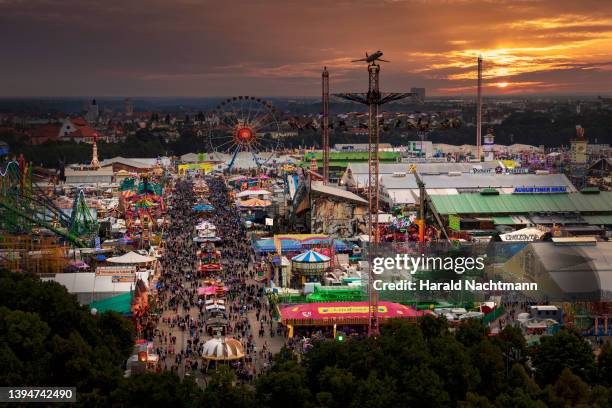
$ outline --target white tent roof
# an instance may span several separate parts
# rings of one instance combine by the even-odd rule
[[[125,293],[134,290],[136,279],[142,279],[145,284],[148,284],[149,271],[135,272],[135,280],[131,282],[113,282],[113,276],[97,276],[94,272],[66,273],[60,273],[51,278],[43,278],[44,281],[54,281],[66,287],[69,293]]]
[[[154,257],[150,257],[141,255],[132,251],[130,252],[118,257],[112,257],[107,259],[107,261],[112,263],[131,264],[144,263],[151,262],[156,260]]]
[[[219,339],[221,338],[213,338],[204,343],[202,356],[206,359],[219,360],[233,360],[243,358],[245,355],[244,348],[238,340],[231,338]]]
[[[271,193],[272,192],[266,190],[260,189],[249,189],[241,192],[236,195],[236,197],[240,198],[253,195],[270,195]]]

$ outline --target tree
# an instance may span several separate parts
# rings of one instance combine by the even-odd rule
[[[93,317],[87,307],[80,306],[74,295],[70,295],[63,286],[53,282],[43,282],[36,276],[0,271],[0,378],[1,385],[74,386],[78,387],[79,401],[86,405],[105,405],[111,390],[115,389],[122,378],[121,366],[131,351],[134,330],[130,321],[116,314],[111,313]]]
[[[488,327],[483,324],[481,320],[477,319],[470,318],[462,321],[457,330],[456,337],[458,341],[467,347],[480,342],[487,337],[489,331]]]
[[[489,401],[487,397],[474,393],[468,392],[466,396],[465,401],[461,401],[456,405],[460,408],[494,408],[494,405]]]
[[[432,356],[432,368],[442,380],[444,384],[444,388],[448,393],[452,401],[459,401],[464,399],[467,392],[475,389],[477,384],[480,382],[478,371],[473,367],[463,344],[459,342],[452,336],[447,336],[435,339],[431,343],[430,348]]]
[[[468,352],[473,366],[478,370],[480,382],[478,387],[482,394],[490,398],[495,398],[500,392],[505,391],[506,386],[505,377],[505,364],[499,349],[492,344],[486,337],[485,339],[469,348]]]
[[[48,372],[48,362],[50,355],[46,348],[45,342],[50,332],[49,326],[35,313],[19,311],[12,311],[5,307],[0,307],[0,345],[0,358],[2,362],[0,370],[0,380],[2,384],[20,384],[27,385],[36,383],[39,371]]]
[[[344,368],[327,366],[318,376],[318,388],[317,398],[321,405],[329,408],[338,407],[345,407],[347,402],[351,401],[356,390],[357,382],[352,373]]]
[[[259,378],[257,382],[257,400],[259,405],[263,407],[276,408],[285,408],[289,406],[302,407],[313,397],[308,387],[308,382],[306,376],[306,370],[295,361],[287,361],[274,366],[266,373]]]
[[[437,373],[426,365],[418,365],[420,366],[408,367],[403,371],[398,387],[399,399],[408,406],[429,407],[434,408],[451,406],[451,400],[448,392],[446,391],[444,382]]]
[[[396,388],[395,379],[388,375],[380,379],[373,371],[368,377],[360,381],[356,393],[350,406],[355,407],[387,408],[400,406],[401,403],[395,390]]]
[[[508,384],[509,388],[514,389],[520,389],[526,394],[536,399],[541,391],[539,387],[532,378],[529,377],[524,367],[520,364],[514,364],[511,369],[508,376]]]
[[[573,374],[569,368],[564,368],[557,380],[552,388],[553,393],[555,398],[562,398],[569,406],[576,406],[580,404],[585,403],[589,395],[589,389],[588,385],[584,383],[580,377]]]
[[[442,316],[436,317],[432,315],[427,315],[419,320],[419,326],[424,337],[427,342],[435,338],[440,337],[448,333],[448,322],[443,314]]]
[[[554,335],[542,337],[540,345],[534,347],[532,351],[533,357],[533,366],[535,370],[536,380],[540,385],[544,385],[554,383],[564,368],[568,368],[575,374],[587,381],[591,379],[593,375],[595,367],[594,356],[590,346],[578,333],[568,330],[563,330]]]
[[[234,373],[229,367],[223,366],[217,369],[212,375],[203,394],[200,406],[204,406],[214,408],[245,408],[254,406],[254,394],[252,390],[243,385],[235,385],[236,380]]]
[[[495,406],[499,407],[508,408],[547,408],[549,407],[545,402],[533,397],[526,393],[521,389],[513,389],[515,390],[510,390],[506,393],[500,394],[495,400]]]
[[[588,407],[599,408],[606,408],[612,406],[612,388],[598,385],[592,388],[590,394],[588,402]]]
[[[133,324],[118,313],[111,311],[100,314],[97,324],[98,322],[99,333],[102,340],[110,349],[119,350],[121,356],[129,355],[132,351],[134,347],[135,328]]]
[[[171,407],[175,408],[192,407],[200,407],[202,403],[203,392],[194,381],[191,377],[186,377],[183,381],[174,373],[163,372],[155,374],[151,373],[142,374],[138,374],[123,380],[118,388],[111,393],[111,404],[115,406],[146,407]]]
[[[601,349],[597,361],[597,365],[599,380],[600,383],[607,386],[612,386],[612,343],[606,342]]]
[[[527,343],[522,333],[520,328],[514,326],[506,325],[497,336],[493,337],[492,341],[502,352],[506,357],[510,363],[519,362],[524,362],[527,357],[528,353]]]

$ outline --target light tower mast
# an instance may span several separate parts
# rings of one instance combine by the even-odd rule
[[[483,59],[481,55],[479,55],[478,60],[477,73],[478,77],[477,82],[477,121],[476,128],[477,126],[476,145],[476,159],[479,163],[481,159],[481,145],[482,117],[482,77]]]
[[[347,100],[367,105],[369,109],[368,138],[368,203],[369,207],[368,216],[368,234],[369,238],[368,253],[369,268],[368,279],[369,322],[368,335],[377,335],[379,331],[378,306],[378,298],[373,287],[374,276],[372,270],[373,259],[377,257],[379,238],[378,218],[379,200],[379,141],[380,135],[379,116],[380,106],[389,102],[413,96],[413,93],[391,93],[381,94],[379,84],[380,67],[375,60],[368,62],[368,70],[369,84],[367,93],[346,93],[334,94],[334,96]]]
[[[323,134],[323,183],[326,184],[329,182],[329,157],[330,153],[329,140],[329,73],[325,66],[322,75],[322,92],[323,114],[323,122],[322,126]]]

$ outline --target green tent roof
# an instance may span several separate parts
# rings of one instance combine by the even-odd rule
[[[482,195],[478,193],[451,195],[433,195],[429,196],[438,213],[446,215],[451,214],[525,214],[533,212],[579,212],[583,213],[600,212],[612,213],[612,192],[602,192],[598,194],[583,194],[579,193],[557,194],[514,194],[492,195]]]
[[[89,304],[89,309],[97,309],[98,313],[103,313],[107,311],[114,311],[123,314],[127,314],[131,313],[131,307],[132,295],[131,291],[126,293],[104,299],[103,300],[95,301]]]
[[[586,222],[591,225],[612,225],[612,215],[585,215],[583,217]]]
[[[496,216],[498,217],[493,217],[493,221],[495,225],[514,225],[515,223],[515,221],[509,216]]]
[[[367,161],[369,156],[367,151],[359,151],[355,152],[330,152],[329,161],[352,161],[356,160]],[[395,161],[402,156],[400,152],[379,151],[379,160],[391,160]],[[304,155],[304,160],[310,160],[314,156],[318,160],[322,160],[322,152],[309,152]]]

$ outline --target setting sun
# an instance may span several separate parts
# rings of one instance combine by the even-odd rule
[[[501,88],[505,88],[510,84],[507,82],[500,82],[496,84],[497,86],[497,87]]]

